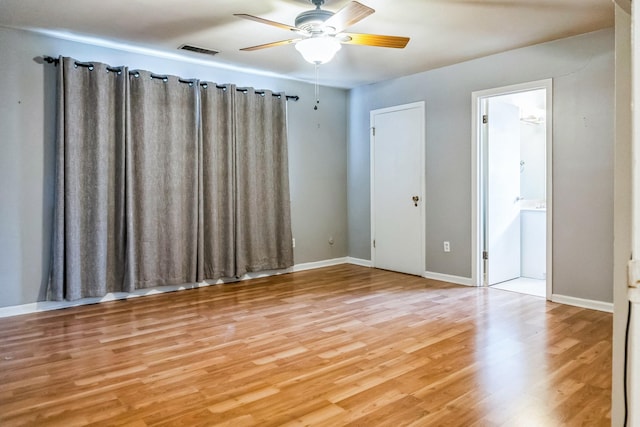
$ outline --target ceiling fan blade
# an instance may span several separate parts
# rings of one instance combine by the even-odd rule
[[[392,36],[369,34],[347,33],[342,33],[336,37],[342,44],[350,44],[372,46],[394,48],[404,48],[410,40],[408,37]]]
[[[338,33],[351,26],[375,12],[375,10],[356,1],[352,1],[338,11],[323,24],[326,26],[335,28],[337,33]]]
[[[283,29],[293,31],[300,31],[298,28],[285,24],[269,20],[255,16],[247,14],[234,14],[234,16],[254,21],[272,26]]]
[[[294,43],[298,41],[303,40],[299,38],[297,39],[291,39],[275,42],[248,47],[240,49],[242,51],[253,51],[272,47],[290,44]]]

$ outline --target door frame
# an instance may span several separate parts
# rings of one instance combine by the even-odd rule
[[[423,277],[426,270],[426,260],[425,256],[426,246],[426,238],[425,231],[426,227],[425,202],[425,180],[426,172],[425,167],[426,163],[425,152],[426,145],[425,136],[425,100],[411,103],[373,110],[370,111],[370,215],[371,237],[370,241],[371,259],[372,267],[376,267],[376,252],[374,244],[376,233],[375,224],[375,146],[374,117],[379,114],[383,114],[392,112],[412,109],[416,109],[420,110],[421,123],[420,124],[421,137],[420,152],[420,188],[419,197],[422,202],[419,206],[420,212],[420,224],[419,228],[420,242],[420,258],[421,262],[420,269]]]
[[[482,146],[483,135],[482,118],[482,104],[486,99],[497,96],[542,89],[546,90],[546,116],[545,120],[546,132],[546,283],[546,299],[551,301],[553,289],[552,281],[553,239],[553,195],[552,191],[553,159],[553,79],[548,79],[535,81],[472,92],[472,223],[472,284],[476,286],[484,286],[483,279],[483,261],[482,257],[484,233],[482,225],[483,217],[482,203],[483,199],[483,172],[482,162],[484,154]]]

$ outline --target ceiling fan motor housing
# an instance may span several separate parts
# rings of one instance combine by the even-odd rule
[[[296,17],[295,26],[300,29],[308,32],[312,34],[321,34],[326,32],[327,28],[324,27],[323,23],[335,14],[330,11],[318,9],[303,12]]]

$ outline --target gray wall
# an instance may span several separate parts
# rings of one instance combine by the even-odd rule
[[[346,155],[348,92],[342,89],[321,88],[321,109],[314,111],[314,87],[309,84],[279,78],[222,69],[184,61],[156,57],[58,39],[33,33],[0,28],[0,147],[0,307],[30,303],[41,299],[49,268],[51,223],[52,219],[52,190],[55,113],[55,68],[51,65],[40,65],[33,58],[43,55],[71,56],[84,61],[91,60],[149,70],[158,73],[274,90],[299,95],[302,100],[288,103],[290,175],[292,203],[292,224],[296,245],[294,252],[296,264],[347,256]],[[327,243],[330,236],[336,241],[332,246]]]
[[[472,249],[471,244],[471,93],[476,91],[553,77],[553,126],[553,204],[554,208],[553,273],[554,294],[612,303],[613,199],[613,151],[614,37],[613,28],[503,53],[393,80],[352,89],[350,101],[348,172],[349,256],[370,260],[370,229],[369,110],[424,100],[426,108],[426,271],[469,278],[471,274]],[[441,244],[446,240],[451,242],[451,253],[444,254]]]
[[[352,90],[321,88],[321,109],[314,111],[313,86],[299,82],[67,41],[37,34],[0,28],[0,100],[0,284],[0,307],[35,302],[41,295],[48,269],[52,202],[55,68],[34,62],[34,58],[43,54],[68,56],[201,79],[282,91],[302,96],[300,102],[289,102],[289,136],[293,232],[296,239],[295,258],[296,264],[347,256],[370,260],[369,141],[369,110],[425,100],[427,131],[427,250],[426,263],[428,271],[470,278],[471,272],[471,91],[554,77],[554,294],[612,302],[613,178],[613,30],[607,30],[508,52]],[[440,242],[450,240],[453,252],[444,255]],[[328,238],[333,237],[336,243],[329,245]]]

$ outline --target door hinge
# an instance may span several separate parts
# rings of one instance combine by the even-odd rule
[[[487,251],[483,251],[482,254],[482,259],[484,260],[488,260],[488,253]]]
[[[376,248],[376,242],[374,238],[373,243],[373,248]]]
[[[630,260],[628,263],[628,287],[632,288],[636,288],[640,287],[640,260]]]
[[[483,115],[482,118],[482,122],[483,124],[487,124],[488,122],[488,115]]]
[[[375,127],[372,127],[372,135],[375,136]]]

